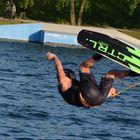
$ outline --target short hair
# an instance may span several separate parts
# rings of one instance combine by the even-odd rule
[[[76,76],[74,72],[70,69],[66,68],[65,70],[64,68],[65,75],[71,79],[76,79]]]

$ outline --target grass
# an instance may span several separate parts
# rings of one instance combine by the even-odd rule
[[[18,20],[12,20],[4,19],[0,19],[0,25],[13,24],[17,24],[28,23],[32,23],[32,21],[24,20],[16,19]]]
[[[136,31],[126,30],[118,30],[121,32],[133,37],[139,39],[140,41],[140,31]]]

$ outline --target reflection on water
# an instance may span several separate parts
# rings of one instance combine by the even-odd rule
[[[139,104],[140,96],[140,87],[129,90],[114,99],[108,99],[107,102],[99,107],[90,109],[80,108],[69,105],[63,101],[57,90],[57,86],[56,75],[53,63],[45,60],[45,53],[49,51],[56,53],[63,62],[64,67],[71,68],[76,72],[77,78],[79,69],[78,64],[83,60],[93,54],[91,50],[77,48],[73,49],[60,47],[53,47],[34,44],[27,43],[7,42],[0,42],[0,107],[0,139],[3,140],[61,140],[107,140],[136,140],[140,139],[140,108]],[[95,75],[97,82],[100,82],[101,76],[110,69],[125,69],[109,60],[104,58],[104,59],[97,63],[91,70]],[[125,79],[127,83],[133,83],[138,81],[140,77],[132,78],[129,77]],[[123,88],[123,84],[115,80],[114,85],[119,91]]]

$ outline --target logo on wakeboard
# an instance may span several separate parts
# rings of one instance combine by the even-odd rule
[[[89,39],[85,39],[88,41],[91,43],[92,43],[92,47],[96,50],[100,52],[100,53],[107,54],[112,57],[114,58],[114,57],[119,59],[120,60],[124,61],[125,63],[125,54],[122,53],[117,50],[113,49],[108,46],[110,45],[102,41],[97,41],[99,42]]]

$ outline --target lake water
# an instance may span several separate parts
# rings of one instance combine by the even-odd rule
[[[92,50],[74,48],[54,47],[28,43],[7,42],[1,41],[0,44],[0,140],[140,140],[140,86],[129,90],[121,94],[116,99],[109,99],[102,105],[98,107],[89,109],[72,106],[63,101],[57,90],[57,85],[56,74],[53,62],[48,62],[45,58],[46,52],[50,51],[57,54],[62,61],[65,68],[72,68],[76,73],[78,79],[78,66],[80,62],[93,54]],[[91,70],[95,75],[97,82],[100,82],[101,75],[111,69],[124,69],[123,67],[109,60],[104,58],[94,66]],[[133,78],[133,79],[129,77],[124,80],[130,84],[140,81],[139,77]],[[114,85],[119,92],[125,85],[115,80]]]

